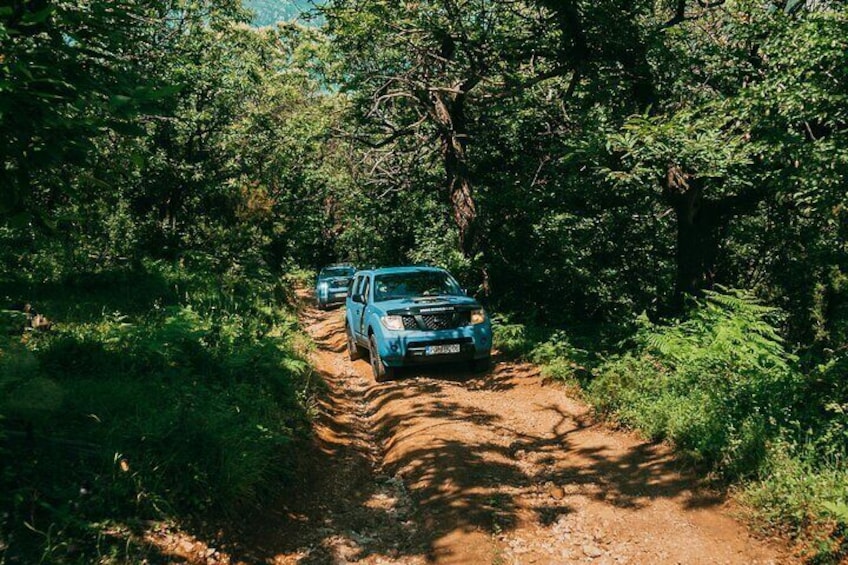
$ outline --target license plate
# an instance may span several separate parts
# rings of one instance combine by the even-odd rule
[[[447,345],[439,345],[427,346],[425,349],[425,355],[434,355],[453,354],[460,353],[460,344],[451,344]]]
[[[345,291],[338,291],[340,292],[335,292],[334,295],[336,297],[346,296],[347,292]]]

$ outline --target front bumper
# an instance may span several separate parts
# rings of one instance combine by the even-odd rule
[[[492,335],[491,324],[487,323],[447,330],[427,331],[410,330],[396,331],[381,328],[378,332],[378,344],[381,359],[388,367],[395,367],[469,361],[487,358],[491,353]],[[459,345],[459,353],[427,355],[427,347],[437,345],[455,345]]]
[[[329,289],[322,292],[319,288],[316,292],[316,296],[319,303],[323,305],[336,304],[341,304],[345,303],[347,296],[347,289]]]

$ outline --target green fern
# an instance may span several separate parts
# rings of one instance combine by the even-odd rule
[[[764,455],[768,440],[788,418],[782,407],[789,406],[799,381],[794,357],[786,351],[779,329],[781,311],[762,305],[746,292],[721,288],[696,301],[686,320],[667,326],[653,324],[643,317],[638,320],[637,349],[630,354],[607,362],[596,370],[598,377],[591,385],[591,395],[603,411],[614,413],[616,417],[647,432],[651,437],[671,439],[694,457],[733,475],[753,473]]]
[[[843,524],[848,524],[848,502],[841,500],[839,501],[823,503],[823,508],[827,511],[838,521]]]
[[[658,354],[677,364],[689,362],[715,354],[721,354],[729,360],[735,358],[737,362],[750,363],[760,367],[778,367],[784,370],[788,369],[788,363],[796,359],[784,349],[784,341],[774,324],[781,318],[779,310],[759,304],[753,297],[743,291],[723,289],[723,292],[707,291],[704,299],[697,302],[697,306],[688,320],[670,327],[644,326],[640,337],[644,345]]]

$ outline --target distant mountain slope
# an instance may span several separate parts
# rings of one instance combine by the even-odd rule
[[[308,0],[244,0],[244,5],[256,13],[252,24],[259,26],[263,26],[272,25],[279,21],[285,21],[299,17],[302,13],[311,9],[314,5]]]

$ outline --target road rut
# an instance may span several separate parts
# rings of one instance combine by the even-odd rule
[[[320,405],[316,439],[322,456],[313,492],[303,493],[287,510],[291,526],[284,532],[286,541],[269,561],[276,563],[525,564],[594,563],[776,564],[793,561],[782,545],[753,538],[744,526],[732,518],[733,508],[721,495],[702,486],[697,475],[672,455],[667,447],[646,442],[594,422],[586,406],[570,397],[562,386],[545,383],[532,365],[501,361],[488,374],[476,375],[451,367],[425,372],[403,372],[397,380],[378,384],[372,379],[367,361],[351,362],[346,354],[342,310],[323,312],[308,307],[302,314],[303,323],[317,345],[311,359],[329,388]]]

